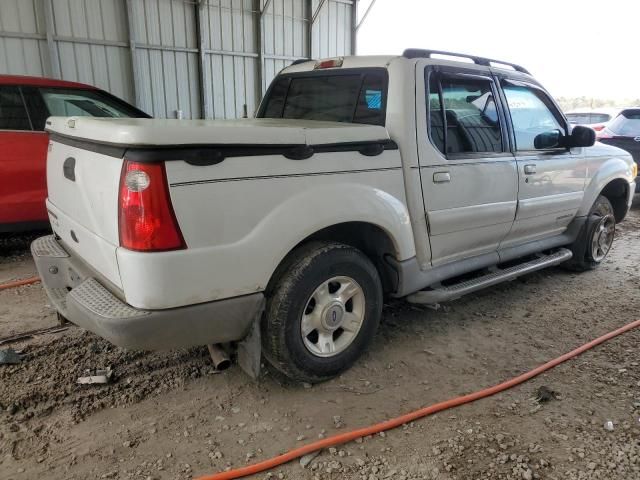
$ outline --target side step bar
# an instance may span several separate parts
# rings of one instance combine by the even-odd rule
[[[481,289],[495,285],[502,282],[515,279],[519,276],[549,267],[557,265],[571,259],[572,255],[571,251],[565,248],[562,248],[557,251],[509,268],[497,270],[480,277],[465,281],[449,286],[415,292],[407,297],[408,302],[420,304],[433,304],[453,300]]]

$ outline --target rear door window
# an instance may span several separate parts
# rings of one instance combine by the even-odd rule
[[[116,118],[129,117],[141,117],[140,112],[126,103],[99,91],[89,90],[58,88],[40,88],[40,92],[48,110],[51,116],[82,116]]]
[[[49,117],[49,113],[45,104],[39,92],[37,87],[23,86],[21,89],[22,93],[34,130],[44,131],[46,119]]]
[[[502,131],[494,95],[493,80],[486,78],[440,74],[430,74],[429,82],[428,103],[430,136],[434,145],[443,153],[448,154],[482,153],[503,152]]]
[[[15,86],[0,86],[0,130],[32,130],[30,119],[19,88]]]
[[[352,71],[352,73],[318,72],[284,76],[275,80],[263,103],[263,107],[258,116],[264,118],[279,118],[309,120],[330,121],[384,125],[385,117],[387,88],[386,71]]]

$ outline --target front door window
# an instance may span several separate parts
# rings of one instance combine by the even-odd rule
[[[566,132],[562,122],[551,101],[542,91],[524,86],[504,85],[503,89],[506,96],[514,130],[516,146],[516,151],[528,151],[535,150],[534,141],[536,136],[542,133],[558,130],[565,136]]]

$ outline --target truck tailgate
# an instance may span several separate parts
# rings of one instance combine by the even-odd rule
[[[118,189],[123,159],[104,155],[54,141],[50,142],[47,163],[47,174],[48,196],[47,206],[53,230],[63,241],[67,248],[71,249],[96,271],[115,285],[121,287],[116,255],[116,250],[119,244],[118,227]]]

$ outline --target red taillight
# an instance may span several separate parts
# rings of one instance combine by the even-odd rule
[[[138,251],[165,251],[187,248],[181,233],[171,204],[164,163],[140,163],[125,161],[121,174],[119,194],[119,229],[120,245],[125,248]]]
[[[605,125],[596,125],[591,127],[597,132],[603,130],[605,127]]]

